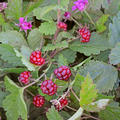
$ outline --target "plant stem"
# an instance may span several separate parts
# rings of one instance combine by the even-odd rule
[[[71,15],[71,19],[81,28],[82,28],[82,24],[81,26]]]
[[[96,26],[94,22],[91,17],[86,10],[84,12],[88,17],[93,25]]]
[[[52,64],[52,63],[51,61],[48,67],[40,77],[38,78],[33,82],[22,88],[25,89],[37,83],[38,81],[39,83],[39,81],[47,72],[51,66]]]
[[[40,77],[33,82],[22,88],[25,89],[37,83],[45,74],[44,72]]]
[[[68,108],[76,112],[77,110],[69,106],[65,106]]]
[[[76,71],[78,67],[80,67],[87,62],[89,62],[90,61],[92,57],[90,55],[90,57],[86,59],[79,64],[72,68]]]
[[[60,30],[58,27],[57,29],[54,36],[53,44],[56,44],[56,40]],[[60,21],[61,13],[60,9],[58,9],[57,16],[57,23],[61,22]],[[58,5],[60,5],[60,0],[58,0]]]
[[[92,118],[96,120],[100,120],[100,119],[92,116],[85,113],[82,114],[90,118]]]
[[[80,102],[80,100],[71,87],[71,91],[72,93],[79,102]]]

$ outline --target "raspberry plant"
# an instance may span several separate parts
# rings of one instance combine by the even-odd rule
[[[5,120],[78,120],[120,120],[120,90],[119,92],[120,84],[120,58],[120,19],[120,1],[116,0],[50,0],[8,0],[0,3],[0,119]]]

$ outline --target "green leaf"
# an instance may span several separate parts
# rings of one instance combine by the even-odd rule
[[[68,66],[68,64],[67,59],[62,55],[64,54],[60,54],[58,57],[58,62],[59,66],[65,65],[63,66]]]
[[[105,14],[103,15],[102,15],[96,23],[96,27],[98,32],[100,33],[105,31],[107,28],[104,24],[105,24],[108,19],[109,15]]]
[[[16,73],[20,74],[22,72],[26,71],[28,69],[24,68],[2,68],[4,69],[0,69],[0,71],[7,73]]]
[[[95,100],[97,96],[97,92],[96,85],[94,84],[92,79],[89,74],[85,77],[84,82],[83,81],[81,85],[80,96],[80,106],[84,107],[85,106],[90,104]]]
[[[100,52],[100,54],[92,57],[94,57],[94,60],[102,61],[107,63],[109,60],[109,55],[111,50],[110,49]]]
[[[68,112],[64,111],[59,111],[59,113],[64,119],[65,120],[69,120],[67,119],[71,117],[71,116]]]
[[[51,35],[55,34],[56,30],[57,30],[56,25],[57,24],[53,21],[48,21],[50,22],[46,22],[42,23],[40,27],[39,28],[40,33],[47,35]]]
[[[55,5],[46,5],[48,6],[38,8],[33,11],[33,15],[36,16],[37,19],[39,20],[43,19],[43,21],[46,15],[47,14],[48,14],[52,11],[56,9],[57,5],[53,4]],[[52,20],[51,16],[50,18],[49,16],[50,19],[45,19],[48,21]]]
[[[113,18],[113,22],[109,24],[110,37],[109,42],[112,47],[116,47],[115,46],[119,41],[120,43],[120,33],[119,35],[120,31],[120,12],[117,14],[118,15]]]
[[[15,49],[14,50],[15,52],[17,57],[20,57],[22,62],[28,69],[28,70],[33,71],[35,71],[35,66],[29,62],[30,61],[26,58],[29,56],[25,56],[21,53]]]
[[[116,44],[118,45],[114,46],[116,47],[112,49],[110,55],[109,54],[109,59],[111,64],[116,65],[120,63],[120,42]]]
[[[75,37],[70,33],[68,32],[60,32],[58,35],[57,40],[55,41],[59,42],[63,39],[71,39]]]
[[[108,104],[110,100],[111,99],[101,99],[97,101],[90,104],[86,106],[84,106],[84,108],[86,111],[93,112],[100,112],[100,111],[105,109]]]
[[[108,9],[110,4],[109,4],[107,0],[89,0],[89,4],[90,6],[89,7],[94,10],[100,9],[99,10],[101,9],[101,6],[106,9]]]
[[[29,3],[29,5],[23,16],[25,16],[32,12],[35,8],[38,8],[43,1],[44,0],[36,0],[36,1]]]
[[[68,87],[68,81],[58,80],[58,78],[55,82],[56,85],[61,87],[58,87],[57,92],[57,93],[59,96],[63,95],[63,93]]]
[[[1,32],[0,35],[0,42],[1,42],[5,44],[9,44],[14,47],[18,49],[21,48],[22,45],[27,46],[27,43],[22,34],[16,31],[8,31],[6,32]]]
[[[32,51],[29,47],[23,46],[22,45],[20,51],[21,49],[21,54],[29,61],[31,53],[32,53]]]
[[[27,120],[27,108],[23,98],[23,89],[20,87],[19,87],[11,80],[6,76],[5,79],[5,83],[6,89],[11,93],[4,99],[3,104],[3,108],[5,109],[7,117],[7,120],[19,120],[17,119],[21,116],[24,120]]]
[[[80,119],[83,113],[83,109],[80,107],[76,113],[70,118],[67,120],[75,120]]]
[[[55,45],[51,44],[46,45],[48,46],[43,47],[43,51],[46,52],[44,51],[49,51],[54,50],[58,48],[67,48],[68,47],[68,43],[65,41],[60,42],[62,43],[56,43]]]
[[[106,34],[102,34],[102,35],[96,33],[92,33],[91,38],[89,43],[81,43],[79,39],[79,41],[76,41],[70,45],[70,47],[73,51],[77,51],[78,52],[83,53],[87,56],[89,56],[93,54],[93,55],[100,54],[100,51],[103,51],[109,48],[110,48]]]
[[[22,15],[22,4],[23,0],[8,0],[8,9],[7,7],[6,12],[7,18],[12,19],[19,19]]]
[[[58,56],[61,54],[63,54],[64,58],[67,60],[68,64],[73,63],[75,60],[76,56],[76,52],[72,50],[67,48],[68,49],[65,49],[56,55],[56,60],[58,60]]]
[[[77,96],[81,95],[80,94],[81,84],[84,80],[85,78],[78,73],[77,73],[75,77],[74,84],[73,83],[73,88]]]
[[[117,71],[112,65],[104,63],[105,62],[93,61],[93,60],[89,62],[82,67],[81,67],[79,71],[81,75],[86,76],[87,73],[90,73],[91,76],[94,81],[94,84],[95,82],[97,88],[99,91],[99,93],[104,93],[108,92],[113,89],[114,85],[117,81],[118,77],[118,73]]]
[[[6,61],[11,64],[14,64],[14,66],[23,66],[23,65],[19,57],[17,57],[13,47],[7,44],[0,44],[0,50],[1,60],[2,58],[5,62]]]
[[[115,102],[112,102],[109,106],[106,106],[108,107],[104,110],[100,112],[99,113],[99,118],[102,120],[119,120],[120,118],[120,110],[119,103]]]
[[[52,106],[48,111],[46,114],[48,119],[49,120],[63,120],[63,119],[59,114],[57,110],[54,110],[56,109]]]
[[[68,9],[69,0],[61,0],[60,3],[59,7],[64,10],[67,11]]]
[[[4,90],[1,89],[5,87],[3,87],[4,85],[0,83],[0,107],[2,107],[2,103],[5,98],[8,94],[9,93]]]
[[[106,8],[105,13],[113,16],[117,14],[119,11],[120,1],[116,0],[111,0],[111,3],[109,5],[109,9],[107,9]],[[108,0],[106,0],[106,1],[107,1]]]
[[[44,42],[43,38],[39,30],[37,28],[35,29],[34,29],[29,33],[28,38],[28,43],[31,49],[35,50],[36,48],[40,48],[40,46],[41,42],[45,43]]]

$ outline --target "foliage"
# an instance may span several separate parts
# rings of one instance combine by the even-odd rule
[[[7,119],[9,120],[14,119],[12,120],[17,120],[21,115],[23,119],[27,120],[27,108],[23,98],[23,88],[18,87],[15,83],[6,76],[5,79],[5,84],[6,88],[10,93],[5,99],[3,102],[3,106],[6,111],[7,111],[6,116],[7,114]]]
[[[119,101],[120,95],[119,93],[120,89],[120,41],[120,1],[116,0],[88,0],[88,5],[86,0],[84,5],[82,1],[76,0],[8,0],[8,3],[4,2],[0,4],[0,119],[16,120],[21,119],[28,120],[26,119],[45,120],[73,120],[84,119],[88,120],[94,118],[94,119],[109,120],[119,120],[120,116],[120,99]],[[44,83],[46,94],[42,93],[41,87],[43,80],[52,80],[56,85],[49,83]],[[86,8],[82,11],[78,10],[76,11],[72,11],[74,4],[78,4],[75,1],[81,2],[77,8],[82,7]],[[43,97],[43,101],[39,101],[39,99],[33,100],[33,96],[40,95]],[[56,90],[55,94],[51,96],[46,93],[49,92],[53,92],[54,88]],[[83,33],[78,30],[81,28],[89,29]],[[24,84],[20,78],[22,78],[29,83]],[[21,76],[23,71],[27,75]],[[64,66],[61,70],[59,66]],[[26,73],[30,72],[30,76]],[[35,107],[39,105],[39,109]],[[64,23],[60,25],[59,22]],[[61,78],[65,80],[59,80]],[[60,69],[55,70],[56,68]]]
[[[63,119],[55,109],[53,106],[48,110],[47,115],[48,120],[57,120],[55,119],[59,120],[63,120]]]
[[[113,89],[115,83],[117,82],[118,74],[117,70],[112,66],[103,62],[95,61],[90,61],[90,62],[84,65],[84,67],[81,67],[80,70],[80,74],[84,76],[86,76],[87,73],[89,73],[96,84],[96,86],[100,93],[104,93],[108,92]]]
[[[81,84],[80,99],[80,106],[83,107],[90,104],[91,103],[96,99],[97,95],[97,91],[95,87],[96,87],[94,83],[93,85],[93,82],[90,76],[89,77],[89,73],[85,78],[83,83]]]

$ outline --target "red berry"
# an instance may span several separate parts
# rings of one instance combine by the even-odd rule
[[[63,66],[59,67],[59,68],[54,70],[54,73],[59,80],[68,80],[72,74],[71,75],[71,70],[66,66]]]
[[[33,100],[33,104],[37,107],[42,107],[45,102],[45,100],[43,96],[39,95],[35,96],[34,96]]]
[[[55,104],[56,109],[59,111],[63,109],[68,103],[68,102],[67,98],[61,98],[57,104]]]
[[[54,95],[57,91],[57,85],[51,80],[46,80],[42,82],[41,87],[40,87],[43,93],[46,94],[50,95],[50,96]]]
[[[80,34],[82,38],[81,37],[81,42],[89,42],[90,40],[91,34],[89,30],[89,29],[86,28],[88,27],[84,27],[80,29],[79,30],[79,34]]]
[[[32,76],[29,71],[25,71],[21,73],[19,77],[19,81],[22,83],[27,84],[30,82],[30,79]]]
[[[30,61],[31,63],[36,65],[39,66],[43,65],[45,63],[45,59],[41,57],[41,53],[38,49],[37,51],[33,51],[30,56]]]
[[[59,29],[63,29],[65,32],[67,29],[67,24],[66,24],[63,22],[59,22],[57,25],[57,26]]]

